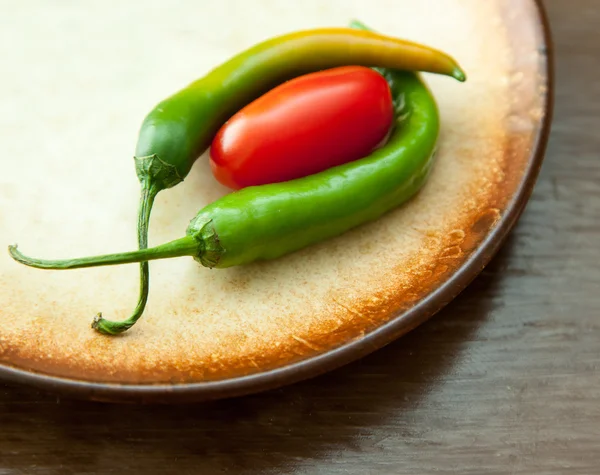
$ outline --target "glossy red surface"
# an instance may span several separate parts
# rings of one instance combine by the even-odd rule
[[[335,166],[364,157],[385,139],[393,119],[393,107],[390,90],[384,78],[372,69],[356,66],[347,66],[305,75],[285,83],[273,89],[237,113],[220,129],[211,146],[210,161],[213,174],[223,185],[236,189],[256,185],[286,181],[316,173]]]

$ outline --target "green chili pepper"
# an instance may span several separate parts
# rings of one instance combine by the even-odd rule
[[[452,58],[441,52],[418,44],[369,32],[343,28],[332,28],[301,31],[267,40],[239,54],[182,90],[158,104],[143,121],[135,153],[136,171],[142,187],[138,216],[138,249],[147,248],[149,219],[155,197],[160,191],[177,185],[186,177],[195,161],[209,146],[218,129],[237,111],[275,86],[286,80],[306,73],[348,64],[425,71],[449,75],[461,81],[465,81],[465,74]],[[140,297],[132,318],[143,313],[149,284],[148,265],[144,261],[140,267],[141,276]]]
[[[259,44],[236,56],[179,92],[160,103],[151,111],[142,124],[136,149],[137,173],[142,184],[149,194],[171,187],[182,181],[199,155],[204,152],[223,123],[239,109],[283,81],[306,73],[348,64],[430,72],[449,75],[461,81],[465,81],[465,74],[456,62],[445,53],[417,44],[368,31],[346,28],[330,28],[301,31],[274,38]]]
[[[183,256],[192,256],[205,267],[223,268],[279,257],[318,242],[341,234],[357,226],[374,220],[408,200],[423,186],[429,174],[439,130],[439,120],[437,106],[428,89],[415,73],[398,71],[380,70],[389,82],[395,102],[398,106],[396,125],[386,145],[362,159],[293,181],[246,188],[223,197],[203,208],[191,222],[184,237],[156,247],[125,253],[58,261],[33,259],[25,256],[18,251],[16,246],[10,246],[9,251],[14,259],[28,266],[49,269],[68,269],[130,263]],[[132,327],[140,316],[136,314],[123,322],[115,322],[104,319],[99,314],[92,326],[103,334],[118,334]]]

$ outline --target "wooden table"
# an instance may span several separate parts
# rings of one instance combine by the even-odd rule
[[[472,474],[592,474],[600,471],[600,82],[600,31],[600,4],[595,0],[546,0],[546,5],[553,25],[557,60],[557,83],[555,121],[545,163],[527,210],[499,255],[461,296],[425,325],[379,352],[326,376],[270,393],[215,403],[172,407],[122,406],[70,401],[20,386],[0,385],[0,474],[99,474],[124,472],[198,474],[228,473],[387,474],[465,473]]]

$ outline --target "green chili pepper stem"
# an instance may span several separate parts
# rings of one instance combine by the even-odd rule
[[[46,260],[29,258],[21,253],[16,246],[9,246],[9,253],[17,261],[25,265],[38,268],[60,270],[102,266],[140,262],[140,291],[138,303],[132,315],[124,321],[111,321],[103,318],[102,313],[98,313],[92,323],[92,328],[103,334],[114,335],[121,333],[132,327],[143,314],[147,302],[149,289],[149,269],[148,260],[152,260],[186,256],[196,256],[202,251],[203,245],[193,237],[187,236],[153,248],[147,249],[147,227],[149,212],[156,194],[145,188],[142,195],[139,225],[139,235],[141,248],[137,251],[67,260]]]
[[[12,258],[21,263],[28,266],[43,269],[58,270],[73,269],[114,265],[120,264],[137,263],[146,261],[171,258],[185,256],[195,256],[201,253],[203,249],[203,243],[191,236],[186,236],[155,247],[135,251],[80,258],[60,260],[51,260],[37,259],[26,256],[19,251],[17,245],[11,245],[8,249]]]
[[[92,321],[92,328],[104,334],[113,335],[124,332],[132,326],[142,315],[145,309],[147,303],[149,291],[149,265],[147,261],[140,262],[140,279],[139,296],[137,304],[131,316],[124,321],[120,322],[109,321],[103,318],[100,311]],[[147,249],[148,245],[148,230],[150,215],[155,198],[159,190],[147,182],[142,183],[142,191],[140,199],[138,217],[138,247],[140,250]]]

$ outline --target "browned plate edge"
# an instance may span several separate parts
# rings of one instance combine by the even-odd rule
[[[537,7],[539,35],[542,39],[539,48],[544,54],[540,54],[539,75],[545,86],[542,99],[544,115],[534,135],[534,141],[523,177],[500,219],[485,238],[462,265],[440,286],[413,306],[359,340],[353,341],[327,352],[293,364],[261,373],[218,381],[174,385],[162,384],[122,384],[98,383],[51,376],[0,365],[0,378],[41,388],[73,397],[101,401],[120,402],[165,403],[198,401],[238,396],[274,388],[319,375],[360,358],[386,345],[430,318],[454,298],[477,276],[498,250],[519,218],[533,190],[544,156],[553,114],[554,84],[554,72],[553,49],[549,22],[541,0],[533,0]]]

